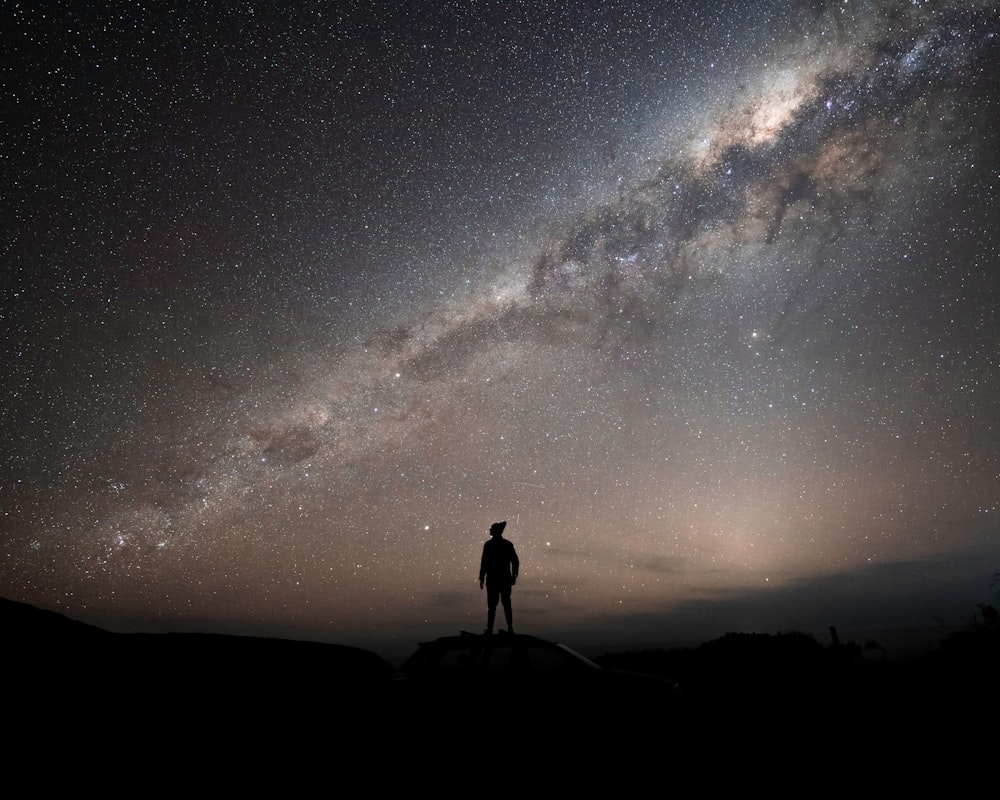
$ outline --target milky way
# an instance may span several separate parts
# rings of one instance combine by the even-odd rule
[[[93,11],[84,4],[4,12],[4,39],[14,44],[2,77],[14,111],[5,138],[3,331],[3,593],[124,629],[207,629],[405,643],[484,624],[477,555],[491,522],[505,518],[523,562],[514,605],[521,630],[579,639],[663,641],[733,630],[917,625],[964,617],[1000,567],[1000,347],[997,221],[1000,18],[992,2],[682,3],[467,5],[404,11],[304,2],[288,12],[170,9]]]

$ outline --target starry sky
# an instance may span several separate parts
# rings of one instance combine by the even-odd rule
[[[673,2],[3,3],[0,220],[3,458],[0,462],[0,593],[119,630],[208,630],[402,646],[486,624],[477,563],[490,523],[503,519],[522,561],[513,606],[518,629],[567,641],[644,642],[707,638],[727,631],[889,627],[967,621],[1000,566],[1000,9],[985,0],[677,0]]]

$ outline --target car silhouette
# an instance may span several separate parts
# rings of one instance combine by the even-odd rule
[[[458,635],[445,637],[420,644],[417,651],[402,665],[401,671],[406,678],[449,678],[474,675],[514,676],[533,675],[540,677],[557,672],[564,678],[578,675],[592,677],[603,668],[567,646],[529,635],[500,633],[495,635],[479,635],[463,632]]]
[[[394,680],[401,700],[411,717],[421,719],[427,735],[438,737],[456,733],[455,721],[474,715],[486,721],[497,734],[540,743],[555,737],[565,741],[603,737],[616,730],[619,743],[638,734],[644,727],[636,724],[639,718],[656,713],[669,717],[680,713],[683,698],[677,683],[659,677],[605,669],[566,646],[529,635],[517,634],[476,635],[465,632],[420,644],[416,652],[403,663]],[[528,726],[524,725],[527,714],[533,722]]]

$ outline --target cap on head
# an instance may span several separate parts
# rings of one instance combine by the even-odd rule
[[[497,536],[501,534],[504,530],[507,523],[505,521],[501,522],[497,522],[492,524],[490,528],[490,536]]]

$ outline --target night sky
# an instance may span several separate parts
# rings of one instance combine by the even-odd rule
[[[3,3],[2,16],[0,383],[0,594],[120,630],[211,630],[397,646],[486,625],[478,559],[491,522],[504,520],[522,561],[513,605],[517,629],[578,644],[698,640],[731,631],[871,629],[968,621],[1000,567],[1000,18],[997,2],[686,0],[674,2],[469,2],[441,3]]]

